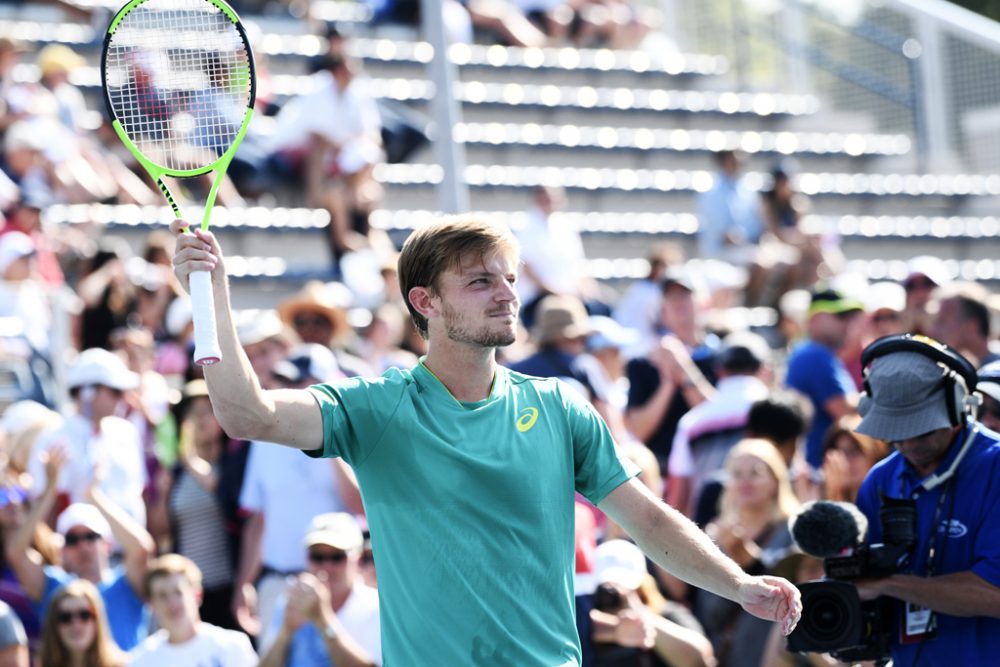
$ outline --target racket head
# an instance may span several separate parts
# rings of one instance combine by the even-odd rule
[[[207,173],[227,164],[247,131],[256,95],[256,74],[252,50],[244,26],[233,9],[222,0],[130,0],[113,18],[104,39],[101,63],[102,87],[109,116],[122,141],[157,181],[165,176],[190,177]]]

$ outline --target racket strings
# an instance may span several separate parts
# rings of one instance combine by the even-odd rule
[[[147,0],[125,15],[109,41],[105,61],[105,79],[111,106],[124,131],[146,157],[170,170],[192,170],[204,168],[216,161],[232,144],[248,112],[251,74],[250,55],[243,35],[220,9],[206,0]]]

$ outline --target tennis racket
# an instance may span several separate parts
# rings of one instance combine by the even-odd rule
[[[214,172],[214,179],[207,196],[200,228],[207,231],[216,196],[227,169],[249,126],[256,92],[255,69],[250,45],[244,28],[234,10],[222,0],[131,0],[113,17],[104,40],[102,59],[102,84],[112,124],[120,139],[155,181],[178,218],[182,213],[164,178],[190,178]],[[195,344],[194,362],[207,366],[221,360],[210,274],[203,270],[190,275]]]

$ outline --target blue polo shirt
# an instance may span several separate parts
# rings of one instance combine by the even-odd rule
[[[895,498],[917,496],[917,544],[911,554],[912,574],[926,575],[932,534],[936,533],[934,575],[971,571],[992,585],[1000,587],[1000,442],[996,433],[981,431],[975,438],[952,480],[929,491],[923,490],[922,483],[913,467],[897,451],[881,462],[869,473],[860,490],[857,505],[870,521],[867,542],[878,543],[882,540],[878,517],[879,492]],[[1000,618],[976,617],[958,617],[937,613],[937,635],[922,644],[899,644],[898,635],[903,613],[903,602],[896,604],[896,636],[892,650],[894,664],[909,667],[920,650],[920,665],[996,665],[1000,652]],[[946,471],[958,454],[968,432],[964,429],[935,473]],[[938,526],[932,526],[942,493],[948,493],[942,504]]]
[[[808,397],[814,409],[814,413],[806,441],[806,460],[815,469],[821,468],[824,461],[823,440],[833,421],[824,408],[824,404],[830,399],[855,393],[857,389],[848,371],[843,363],[832,350],[812,340],[807,340],[794,349],[789,357],[785,384],[789,387],[802,393]]]

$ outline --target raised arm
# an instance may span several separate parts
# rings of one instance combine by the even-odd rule
[[[153,538],[143,526],[109,498],[100,488],[95,475],[85,492],[86,500],[98,508],[109,524],[113,535],[123,549],[123,562],[125,566],[127,578],[134,592],[141,598],[143,594],[143,584],[149,561],[155,554],[156,548]]]
[[[33,601],[40,602],[44,595],[46,582],[42,558],[40,554],[32,548],[32,542],[39,523],[52,511],[58,491],[58,483],[59,475],[66,461],[66,452],[59,446],[54,446],[41,454],[46,476],[45,486],[41,495],[36,498],[30,511],[23,522],[6,542],[4,556],[25,592]]]
[[[219,341],[223,358],[219,363],[205,367],[205,375],[214,412],[221,426],[229,436],[234,438],[278,443],[304,450],[320,449],[323,443],[323,429],[321,412],[313,397],[305,390],[284,389],[267,391],[263,390],[238,340],[233,321],[228,285],[221,248],[213,234],[192,226],[193,234],[181,233],[184,221],[173,221],[171,231],[178,235],[174,260],[175,272],[182,285],[188,288],[190,272],[198,270],[211,271]]]
[[[790,633],[798,621],[802,609],[798,589],[786,580],[774,577],[754,577],[747,574],[733,561],[724,555],[701,529],[679,512],[656,497],[640,482],[633,478],[612,491],[600,504],[600,508],[631,535],[641,549],[655,562],[688,583],[739,603],[747,612],[764,619],[779,622],[785,635]]]

